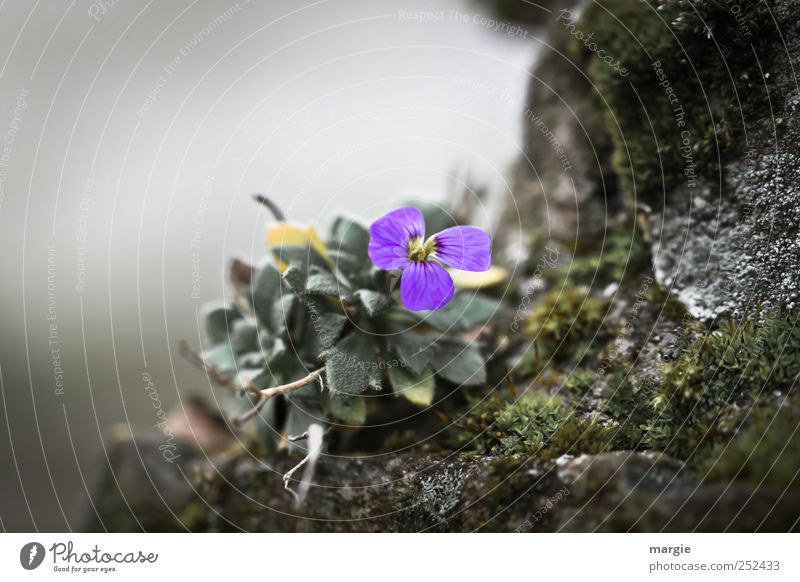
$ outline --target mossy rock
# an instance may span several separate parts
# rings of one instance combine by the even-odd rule
[[[364,458],[321,458],[307,500],[299,508],[283,486],[282,474],[300,459],[283,455],[269,462],[244,454],[213,461],[198,453],[153,488],[147,486],[149,474],[162,462],[156,441],[126,441],[111,446],[111,458],[138,467],[137,477],[120,480],[120,489],[105,487],[83,529],[90,531],[109,531],[284,532],[439,532],[654,531],[786,531],[798,526],[800,491],[766,486],[700,484],[674,460],[650,454],[624,452],[561,458],[544,466],[525,456],[478,456],[466,453],[427,455],[408,452]],[[144,455],[138,464],[118,453],[136,448]],[[118,477],[124,468],[113,462],[110,470]],[[163,496],[166,487],[180,495]]]

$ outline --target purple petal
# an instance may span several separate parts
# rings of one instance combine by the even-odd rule
[[[401,282],[401,295],[402,301],[406,308],[414,311],[439,309],[448,303],[454,295],[454,284],[449,274],[442,266],[435,262],[429,261],[412,262],[408,268],[403,271]]]
[[[487,271],[491,265],[491,236],[481,229],[473,226],[456,226],[444,230],[434,236],[436,243],[436,257],[452,268],[469,271]]]
[[[424,237],[425,231],[424,217],[419,209],[412,207],[402,207],[391,212],[376,220],[370,227],[370,240],[368,251],[370,258],[375,266],[381,269],[388,270],[403,268],[407,267],[409,263],[408,252],[408,243],[410,239],[417,237]]]

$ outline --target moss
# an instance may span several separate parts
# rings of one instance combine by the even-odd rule
[[[597,376],[596,370],[588,368],[584,368],[573,371],[566,380],[565,386],[569,392],[578,396],[582,397],[589,393],[595,383]]]
[[[600,345],[604,332],[602,325],[605,314],[604,303],[589,294],[588,288],[584,287],[566,285],[562,288],[554,289],[547,294],[542,301],[534,307],[527,321],[526,332],[535,344],[540,360],[548,361],[552,358],[559,361],[566,361],[588,355],[590,347]]]
[[[660,390],[652,401],[657,414],[650,426],[650,443],[654,446],[685,457],[706,440],[714,440],[718,435],[717,421],[726,407],[734,404],[751,402],[754,397],[764,392],[788,388],[800,370],[800,329],[795,325],[797,316],[778,311],[771,314],[759,325],[756,320],[746,318],[738,324],[728,320],[722,329],[694,342],[680,358],[663,366]]]
[[[679,458],[688,459],[703,447],[727,440],[731,422],[727,417],[753,402],[760,394],[790,389],[800,371],[800,327],[796,325],[799,314],[778,310],[770,314],[760,323],[755,319],[745,319],[737,323],[729,321],[721,329],[692,341],[679,357],[660,366],[660,379],[654,383],[644,380],[636,384],[622,374],[613,376],[606,391],[606,411],[621,424],[621,434],[632,441],[627,444],[664,451]]]
[[[610,449],[611,430],[601,426],[595,421],[578,415],[558,398],[540,393],[527,393],[516,400],[508,396],[491,398],[476,408],[466,421],[465,427],[474,437],[472,442],[479,451],[505,455],[532,455],[542,461],[551,460],[565,454],[597,453]]]
[[[731,443],[719,443],[698,462],[698,472],[700,477],[707,481],[719,481],[740,480],[759,485],[763,484],[783,488],[789,487],[797,481],[800,461],[800,411],[796,404],[776,410],[771,406],[760,406],[754,410],[752,422]]]
[[[605,400],[603,411],[617,421],[618,425],[614,433],[614,448],[632,450],[642,448],[644,440],[646,424],[651,421],[654,412],[651,402],[653,391],[653,383],[648,378],[635,384],[628,373],[624,370],[618,370],[609,377],[603,393]]]
[[[650,247],[637,222],[627,218],[610,224],[602,240],[581,241],[575,246],[573,258],[563,266],[546,270],[542,276],[553,287],[570,286],[604,288],[611,283],[623,285],[639,281],[643,275],[652,274],[652,257]]]
[[[764,36],[758,32],[770,26],[769,11],[765,3],[754,0],[739,2],[752,34],[745,34],[727,4],[720,0],[649,0],[643,3],[624,0],[600,0],[589,4],[576,26],[586,35],[592,34],[596,48],[619,60],[626,76],[590,52],[585,41],[574,40],[576,49],[587,53],[588,70],[608,108],[607,121],[615,145],[614,166],[628,192],[655,208],[662,207],[664,194],[687,182],[686,169],[717,183],[720,171],[719,158],[741,149],[742,121],[756,123],[768,107],[767,95],[760,83],[759,67],[750,48],[752,42],[757,52]]]

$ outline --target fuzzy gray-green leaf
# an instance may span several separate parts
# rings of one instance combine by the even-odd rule
[[[455,384],[462,385],[479,385],[486,383],[486,372],[485,361],[479,348],[474,344],[467,344],[447,339],[442,339],[437,342],[435,349],[435,356],[432,363],[438,375]]]
[[[252,299],[254,312],[261,323],[266,326],[268,330],[275,331],[276,323],[273,318],[273,308],[275,303],[281,298],[282,286],[281,275],[275,266],[271,262],[267,262],[259,269],[252,286]]]
[[[317,317],[311,316],[310,321],[311,323],[309,332],[312,334],[311,341],[314,345],[312,350],[317,357],[323,352],[332,348],[342,331],[347,321],[347,317],[341,314],[335,313],[325,313]]]
[[[361,425],[365,424],[367,411],[366,400],[364,397],[339,394],[328,392],[328,397],[325,403],[328,414],[332,417],[344,423],[352,425]]]
[[[224,307],[218,307],[208,312],[205,318],[205,329],[208,340],[213,345],[227,340],[233,328],[234,322],[242,317],[240,313],[232,308]]]
[[[332,249],[346,252],[356,256],[366,256],[368,246],[370,239],[370,234],[366,227],[356,219],[347,217],[340,216],[335,219],[332,226],[332,236],[333,240]]]
[[[435,338],[413,331],[406,331],[389,336],[388,341],[397,355],[410,370],[419,375],[423,373],[430,363],[434,353],[432,348]]]
[[[394,305],[394,301],[389,295],[366,289],[359,289],[355,294],[369,316],[374,317],[383,313]]]
[[[371,389],[380,389],[380,358],[377,340],[373,336],[360,332],[354,332],[340,341],[330,350],[324,354],[327,385],[332,391],[349,394],[359,394]]]
[[[312,268],[311,272],[306,283],[306,291],[311,294],[332,296],[347,300],[351,294],[351,290],[343,284],[330,272],[322,269]]]
[[[444,307],[435,311],[423,311],[415,312],[424,323],[442,331],[468,331],[476,328],[487,322],[498,309],[499,301],[479,294],[459,293]]]
[[[403,397],[418,406],[428,407],[433,401],[435,388],[434,376],[430,371],[426,371],[418,375],[403,367],[390,367],[388,371],[390,381],[396,396]]]
[[[221,372],[229,372],[235,370],[237,366],[236,362],[236,358],[229,342],[226,342],[202,352],[201,357],[205,363]]]

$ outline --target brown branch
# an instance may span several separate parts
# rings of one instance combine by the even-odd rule
[[[258,401],[254,404],[252,408],[241,415],[232,419],[232,424],[237,428],[241,428],[243,424],[257,415],[269,399],[265,396],[261,395]]]
[[[276,396],[293,392],[317,380],[323,388],[322,379],[323,368],[317,369],[306,376],[293,382],[270,388],[260,389],[249,380],[240,376],[238,384],[233,383],[235,378],[221,372],[214,367],[205,363],[201,356],[193,351],[185,340],[181,340],[179,346],[179,354],[196,367],[204,371],[212,382],[222,387],[234,390],[242,389],[259,396],[259,400],[254,404],[253,408],[231,421],[238,429],[245,422],[255,417],[268,400]]]
[[[260,394],[268,399],[272,398],[278,395],[290,393],[300,389],[304,386],[320,379],[321,374],[324,372],[324,368],[320,368],[310,373],[305,377],[290,383],[279,386],[259,390]]]

